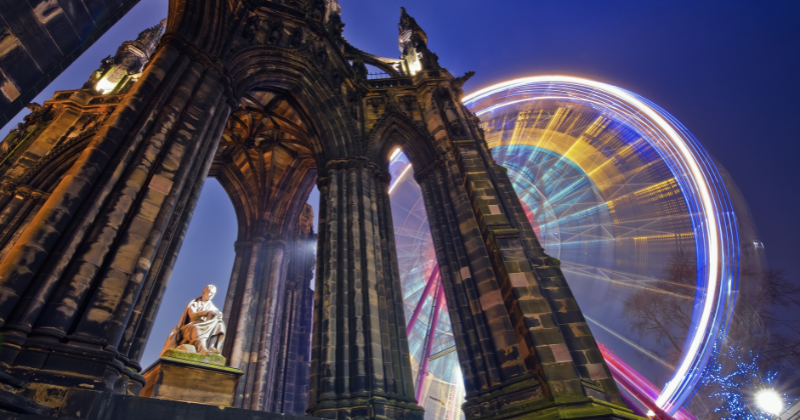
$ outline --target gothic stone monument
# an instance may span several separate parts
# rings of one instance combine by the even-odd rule
[[[344,40],[338,7],[333,0],[170,0],[170,13],[161,39],[146,33],[121,48],[117,55],[146,55],[150,61],[109,59],[84,89],[62,92],[34,111],[16,133],[0,164],[0,368],[0,405],[6,410],[79,418],[98,418],[97,401],[111,401],[116,414],[165,402],[137,397],[145,382],[138,363],[204,180],[211,175],[219,180],[235,206],[239,228],[234,267],[222,312],[227,329],[222,352],[232,367],[242,371],[232,404],[243,409],[301,414],[334,419],[375,418],[421,420],[424,412],[415,401],[388,192],[387,157],[398,146],[408,155],[423,192],[467,393],[463,409],[468,419],[632,419],[556,261],[543,252],[504,170],[493,161],[477,120],[461,104],[462,87],[469,76],[453,77],[440,63],[420,25],[402,9],[399,30],[400,59],[381,58],[359,50]],[[306,199],[315,182],[321,194],[318,237],[313,234]],[[307,319],[313,253],[305,243],[317,238],[313,322]],[[301,355],[309,333],[312,337],[310,367]],[[211,406],[193,417],[216,418]],[[382,71],[369,75],[366,63]]]

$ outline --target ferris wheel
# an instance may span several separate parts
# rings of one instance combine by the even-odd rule
[[[547,253],[561,261],[561,267],[619,385],[646,406],[679,418],[692,419],[693,415],[681,409],[695,391],[712,356],[713,348],[731,318],[741,259],[752,254],[759,243],[745,205],[724,171],[716,164],[687,129],[666,111],[636,94],[608,84],[568,76],[538,76],[504,82],[467,96],[463,103],[478,116],[496,163],[505,167],[532,224]],[[451,419],[459,417],[464,393],[449,319],[438,278],[438,270],[420,189],[413,179],[408,158],[398,149],[391,155],[390,168],[393,179],[390,190],[412,356],[417,375],[417,399],[434,418]],[[624,300],[641,290],[666,293],[688,308],[691,320],[676,362],[661,357],[657,342],[634,339],[624,321]],[[678,252],[693,264],[694,282],[664,289],[657,286]]]

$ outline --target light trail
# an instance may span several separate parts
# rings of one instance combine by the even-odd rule
[[[700,382],[700,376],[711,355],[713,345],[731,315],[733,294],[736,287],[739,251],[736,239],[736,223],[729,197],[716,167],[690,133],[673,117],[645,99],[621,88],[592,80],[560,75],[547,75],[517,79],[497,84],[466,96],[462,102],[479,116],[506,106],[532,101],[548,99],[585,103],[617,115],[638,131],[658,153],[673,173],[687,198],[687,204],[692,212],[698,256],[698,284],[705,286],[699,311],[682,358],[673,377],[658,396],[656,405],[673,415],[688,400]]]
[[[610,328],[595,320],[585,315],[584,314],[584,318],[588,321],[596,325],[610,334],[634,348],[634,349],[647,356],[653,360],[670,369],[675,369],[674,365],[666,361],[657,355],[649,351],[631,340],[616,332]]]
[[[400,182],[405,176],[407,173],[412,167],[411,163],[407,163],[406,166],[396,180],[393,181],[388,191],[390,195],[394,189]]]

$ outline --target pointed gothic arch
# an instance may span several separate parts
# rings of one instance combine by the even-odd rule
[[[249,225],[239,244],[229,300],[231,340],[225,354],[246,373],[236,392],[235,406],[256,410],[273,408],[276,365],[272,350],[279,332],[280,302],[290,261],[292,224],[315,177],[321,196],[308,414],[318,417],[421,420],[424,414],[416,400],[409,355],[385,164],[390,146],[401,145],[414,163],[426,203],[468,395],[464,410],[469,419],[536,417],[630,418],[589,331],[577,308],[562,320],[560,310],[571,295],[559,266],[542,251],[503,170],[495,164],[475,120],[459,105],[464,78],[456,78],[440,65],[419,24],[402,9],[399,28],[403,59],[396,77],[372,81],[349,63],[341,21],[325,1],[247,2],[228,0],[171,0],[167,32],[139,81],[112,106],[113,111],[74,160],[43,203],[34,200],[29,224],[13,233],[17,240],[0,261],[0,328],[4,335],[0,363],[4,373],[35,385],[36,395],[59,394],[58,404],[70,405],[67,389],[115,394],[139,394],[144,382],[138,362],[203,183],[210,171],[223,178],[229,193],[239,195],[240,221]],[[243,103],[266,92],[278,92],[286,98],[286,108],[242,109],[246,117],[236,116]],[[22,218],[12,197],[35,185],[13,185],[0,192],[0,211]],[[304,133],[308,137],[295,143],[261,133],[280,131],[290,138]],[[287,117],[294,109],[300,124]]]
[[[385,170],[392,148],[399,147],[408,156],[415,170],[419,171],[433,163],[439,156],[434,146],[436,141],[430,133],[420,126],[419,122],[412,119],[400,111],[394,111],[384,115],[374,126],[368,135],[369,160]]]

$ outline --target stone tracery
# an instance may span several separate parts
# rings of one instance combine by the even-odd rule
[[[0,264],[0,327],[6,335],[0,362],[21,391],[32,386],[51,390],[65,400],[81,382],[108,393],[137,394],[143,385],[138,362],[205,177],[217,177],[233,201],[239,224],[236,258],[223,312],[228,329],[224,353],[233,367],[243,370],[233,405],[263,412],[286,404],[285,391],[273,379],[284,374],[288,352],[280,343],[294,338],[281,327],[290,303],[299,305],[308,291],[287,279],[287,273],[306,271],[291,264],[310,257],[297,250],[299,222],[308,216],[305,202],[315,180],[321,195],[313,321],[308,413],[316,417],[423,419],[416,402],[408,349],[388,193],[387,156],[399,144],[410,157],[424,195],[467,390],[466,415],[470,418],[520,418],[532,415],[610,418],[630,417],[610,376],[598,381],[581,375],[589,363],[607,372],[603,361],[576,359],[597,349],[579,312],[569,320],[555,320],[570,292],[558,267],[542,250],[503,171],[495,164],[475,120],[459,102],[464,78],[454,78],[438,61],[422,28],[403,9],[399,29],[401,60],[383,59],[362,52],[346,43],[335,2],[306,2],[241,2],[217,0],[171,0],[167,29],[143,74],[108,117],[43,194],[45,203],[20,205],[14,191],[0,193],[1,210],[17,222],[3,228],[9,248]],[[73,126],[79,115],[98,111],[88,108],[97,92],[78,91],[69,96],[73,113],[51,123],[52,133],[39,136],[21,149],[7,175],[29,171],[42,158],[36,150],[55,150],[53,138]],[[390,78],[368,80],[363,63],[378,64]],[[579,330],[586,335],[578,340],[569,334]],[[25,187],[39,191],[43,183]]]

